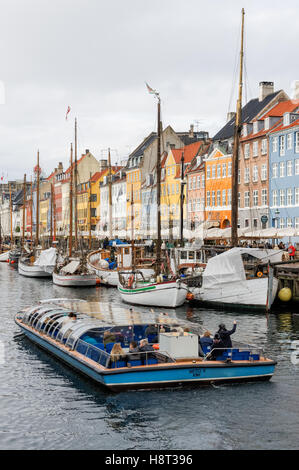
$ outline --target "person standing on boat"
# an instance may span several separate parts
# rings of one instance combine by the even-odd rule
[[[209,357],[208,355],[208,360],[217,360],[219,356],[221,356],[223,353],[226,347],[219,334],[220,333],[216,333],[214,336],[214,339],[211,347],[211,351]]]
[[[237,323],[235,320],[234,323],[232,330],[227,330],[225,324],[221,323],[219,326],[219,329],[217,333],[219,334],[220,338],[224,345],[223,347],[226,348],[232,348],[232,342],[230,337],[236,330]]]

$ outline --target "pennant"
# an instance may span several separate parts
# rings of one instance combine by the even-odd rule
[[[145,82],[147,88],[149,93],[152,94],[154,94],[157,98],[159,95],[159,93],[155,90],[153,89]]]
[[[68,106],[65,119],[67,120],[68,115],[71,110],[70,106]]]

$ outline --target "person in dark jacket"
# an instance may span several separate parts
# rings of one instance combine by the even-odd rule
[[[217,332],[214,336],[213,344],[212,344],[211,348],[211,352],[209,356],[208,357],[209,360],[217,360],[217,358],[223,354],[225,347],[223,342],[221,339],[219,334]]]
[[[218,333],[223,343],[225,348],[232,348],[232,342],[230,337],[234,332],[235,334],[237,322],[235,320],[234,323],[232,330],[227,330],[225,324],[221,323],[219,326],[219,329],[217,333]]]
[[[134,361],[136,360],[140,360],[140,357],[138,345],[136,341],[131,341],[129,347],[129,354],[128,358],[129,362],[130,360]]]

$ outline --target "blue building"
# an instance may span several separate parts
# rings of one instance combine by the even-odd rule
[[[285,228],[289,227],[299,229],[299,112],[299,102],[296,112],[291,112],[284,113],[281,124],[269,133],[269,169],[270,219],[272,227]],[[299,237],[292,238],[292,242],[299,242]],[[283,240],[288,242],[288,239]]]

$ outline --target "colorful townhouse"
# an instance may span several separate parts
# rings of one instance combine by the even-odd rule
[[[298,108],[297,112],[288,112],[284,113],[282,121],[276,128],[269,133],[269,156],[270,178],[270,218],[272,227],[284,228],[291,227],[299,229],[299,117]],[[298,236],[296,241],[299,241]]]
[[[242,135],[240,143],[240,153],[238,183],[240,198],[239,215],[240,227],[255,230],[267,228],[272,223],[269,223],[269,154],[268,135],[272,130],[276,128],[282,117],[285,112],[291,112],[298,108],[298,104],[292,100],[288,100],[280,102],[263,115],[249,123],[243,125]]]
[[[205,220],[209,222],[213,225],[220,228],[226,228],[231,226],[231,208],[232,186],[232,153],[228,150],[228,146],[219,143],[212,146],[210,154],[206,157],[205,166]]]

